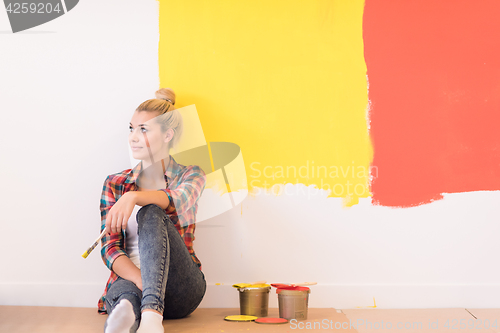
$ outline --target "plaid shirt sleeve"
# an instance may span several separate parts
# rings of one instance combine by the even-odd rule
[[[185,213],[189,210],[194,208],[205,186],[206,178],[204,171],[198,166],[192,165],[187,167],[180,181],[180,185],[174,189],[159,189],[166,193],[170,201],[166,211],[167,215],[173,215],[177,216]],[[185,222],[181,223],[181,227],[185,227],[190,223]],[[181,218],[180,222],[183,221]]]
[[[124,236],[122,232],[106,234],[102,239],[101,256],[104,263],[110,270],[114,261],[121,255],[127,255],[124,249]],[[111,208],[116,202],[115,195],[113,191],[112,183],[110,180],[110,176],[108,176],[104,183],[100,202],[101,224],[101,232],[105,229],[106,219],[108,213]]]

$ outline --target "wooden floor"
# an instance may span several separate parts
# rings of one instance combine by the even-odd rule
[[[430,333],[442,332],[457,333],[500,333],[500,309],[466,309],[462,308],[444,309],[346,309],[342,310],[332,309],[309,309],[308,319],[300,321],[277,325],[265,325],[252,322],[229,322],[224,320],[224,316],[238,314],[240,309],[202,308],[197,310],[187,317],[182,319],[164,321],[165,332],[191,333],[278,332],[345,331],[351,333],[401,332]],[[98,315],[96,309],[89,308],[29,307],[15,306],[0,306],[0,333],[7,333],[81,333],[102,332],[107,315]],[[269,317],[278,317],[278,309],[269,309]]]

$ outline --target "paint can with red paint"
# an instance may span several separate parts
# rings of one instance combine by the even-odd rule
[[[310,288],[301,286],[294,286],[278,285],[276,292],[278,294],[279,314],[279,318],[284,318],[290,320],[292,319],[303,320],[307,319],[308,309],[308,301],[310,290]]]

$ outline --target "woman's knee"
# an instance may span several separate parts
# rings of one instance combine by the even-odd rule
[[[136,217],[137,217],[137,221],[139,225],[140,226],[146,223],[157,223],[162,222],[163,224],[163,221],[166,215],[164,210],[162,208],[155,204],[148,204],[139,209],[139,210]]]

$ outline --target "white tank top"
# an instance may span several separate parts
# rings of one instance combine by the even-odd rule
[[[129,257],[134,264],[140,269],[140,260],[138,242],[138,223],[136,217],[138,211],[142,206],[135,205],[134,209],[128,221],[126,229],[125,245],[126,251]]]

